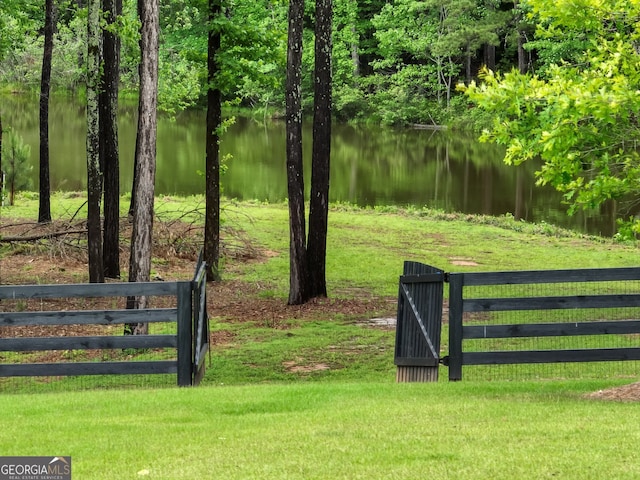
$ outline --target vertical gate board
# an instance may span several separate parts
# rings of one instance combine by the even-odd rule
[[[403,275],[400,279],[396,333],[395,362],[397,366],[397,382],[426,381],[437,381],[438,376],[439,355],[442,315],[444,272],[434,267],[416,262],[406,261],[404,265]]]

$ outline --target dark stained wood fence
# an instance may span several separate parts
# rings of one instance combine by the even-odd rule
[[[447,276],[450,283],[449,306],[449,356],[442,360],[449,366],[449,380],[461,380],[463,365],[614,361],[627,360],[640,360],[640,347],[523,351],[463,352],[463,339],[475,339],[620,334],[640,334],[640,320],[631,319],[627,320],[493,325],[463,325],[463,314],[477,312],[502,312],[506,311],[575,309],[640,307],[640,294],[632,293],[622,294],[564,295],[541,297],[501,298],[465,298],[465,287],[499,285],[558,284],[558,292],[562,291],[562,284],[590,282],[620,282],[640,280],[640,268],[613,268],[609,269],[591,269],[497,272],[452,273]]]
[[[444,272],[436,268],[416,262],[406,261],[404,265],[403,274],[400,278],[396,334],[395,358],[394,362],[397,367],[397,382],[428,381],[437,381],[440,356],[440,345],[444,276]]]
[[[640,360],[640,347],[490,351],[463,352],[463,340],[606,335],[640,335],[640,319],[584,321],[562,321],[529,323],[478,325],[462,323],[465,314],[517,311],[539,311],[541,319],[545,317],[544,311],[587,309],[619,309],[640,307],[640,293],[598,293],[598,286],[592,287],[595,294],[538,296],[470,298],[466,293],[467,287],[476,287],[543,284],[556,287],[555,292],[562,293],[564,284],[588,284],[594,282],[611,282],[606,291],[619,292],[625,282],[640,281],[640,267],[626,268],[458,273],[446,273],[434,267],[414,262],[405,262],[403,274],[400,278],[394,364],[398,366],[397,381],[437,381],[439,363],[449,366],[449,380],[462,380],[462,366],[477,365]],[[439,353],[443,303],[443,282],[449,282],[449,354],[441,359]]]
[[[0,338],[0,352],[22,352],[64,350],[173,348],[177,350],[176,360],[72,362],[66,363],[0,363],[0,377],[135,374],[176,374],[178,386],[196,385],[204,375],[204,359],[209,347],[209,331],[206,310],[206,285],[204,275],[204,262],[199,261],[193,281],[165,282],[137,282],[49,285],[0,286],[0,299],[23,300],[65,298],[129,297],[134,296],[167,296],[175,298],[175,307],[163,308],[65,311],[22,311],[0,312],[0,327],[10,327],[85,325],[115,325],[168,322],[177,324],[176,334],[126,335]]]

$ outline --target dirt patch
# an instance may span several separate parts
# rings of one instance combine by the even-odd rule
[[[328,370],[331,368],[329,365],[323,363],[307,364],[300,364],[295,361],[282,362],[284,366],[288,372],[295,373],[309,373]]]
[[[630,384],[598,391],[586,395],[586,398],[601,400],[625,402],[636,402],[640,401],[640,382]]]
[[[225,281],[211,284],[208,291],[209,299],[209,315],[223,319],[230,322],[256,322],[274,328],[288,328],[288,321],[300,319],[324,319],[337,315],[367,319],[384,314],[392,314],[396,306],[394,298],[382,297],[359,297],[351,299],[338,298],[316,298],[303,305],[288,305],[280,298],[261,298],[262,290],[260,285],[239,281]]]
[[[453,265],[460,266],[478,266],[479,264],[475,261],[469,259],[463,258],[451,258],[449,262]]]

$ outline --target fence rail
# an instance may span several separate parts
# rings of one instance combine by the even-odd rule
[[[209,347],[209,330],[206,309],[206,267],[201,255],[196,268],[196,273],[192,281],[167,282],[129,282],[105,284],[30,285],[26,286],[0,286],[0,300],[60,299],[152,296],[174,297],[176,306],[169,308],[119,309],[63,311],[20,311],[0,312],[0,327],[58,326],[79,325],[119,325],[145,323],[172,323],[176,325],[176,334],[130,335],[117,336],[109,335],[77,336],[22,337],[0,338],[0,352],[27,352],[111,349],[144,349],[167,348],[176,350],[175,360],[58,362],[40,363],[0,363],[0,377],[138,374],[177,374],[177,385],[183,386],[197,384],[204,375],[204,358]]]

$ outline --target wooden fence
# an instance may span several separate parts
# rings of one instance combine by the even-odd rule
[[[595,308],[603,309],[640,307],[640,294],[623,294],[563,295],[544,297],[498,298],[464,298],[465,287],[495,285],[551,284],[561,285],[569,283],[604,282],[619,282],[640,280],[640,268],[615,268],[611,269],[589,269],[538,271],[460,273],[449,273],[450,292],[449,299],[449,356],[445,361],[449,367],[449,380],[462,380],[462,365],[613,361],[626,360],[640,360],[640,347],[519,351],[463,352],[463,339],[476,339],[619,334],[640,334],[640,320],[625,320],[493,325],[463,325],[463,313],[536,310],[582,309]]]
[[[131,324],[176,323],[176,334],[27,337],[0,338],[0,352],[15,352],[62,351],[105,349],[143,349],[166,348],[176,349],[176,360],[151,360],[30,363],[0,363],[0,377],[135,374],[176,374],[178,386],[196,385],[204,374],[204,359],[209,346],[209,330],[206,309],[206,298],[205,265],[200,259],[193,281],[163,282],[137,282],[49,285],[0,286],[0,300],[37,300],[54,299],[136,297],[144,296],[171,297],[175,306],[163,308],[86,310],[70,311],[22,311],[0,312],[0,327],[66,326],[73,325],[120,325]]]
[[[474,340],[534,337],[610,335],[629,335],[640,334],[640,319],[628,318],[619,320],[603,319],[596,321],[544,321],[545,311],[576,309],[619,309],[640,307],[640,293],[618,293],[623,282],[640,281],[640,268],[613,268],[603,269],[454,273],[444,274],[445,281],[449,282],[449,353],[439,361],[449,367],[449,380],[462,380],[462,366],[469,365],[489,365],[508,364],[640,360],[640,347],[598,348],[540,350],[480,351],[463,351],[463,340]],[[468,287],[477,287],[546,284],[556,286],[554,293],[561,293],[565,284],[587,284],[593,282],[610,282],[608,290],[615,293],[601,294],[596,286],[593,294],[573,294],[546,296],[490,297],[477,298],[466,295]],[[479,325],[464,321],[465,316],[509,311],[540,311],[541,321],[534,323],[493,324]],[[422,303],[435,304],[432,296],[412,298],[419,311]],[[441,321],[442,311],[432,311],[427,322]],[[405,328],[398,314],[398,329]],[[397,333],[397,342],[404,342],[403,337]],[[401,351],[406,347],[396,345],[396,351]],[[425,360],[430,360],[432,356],[426,354]]]

